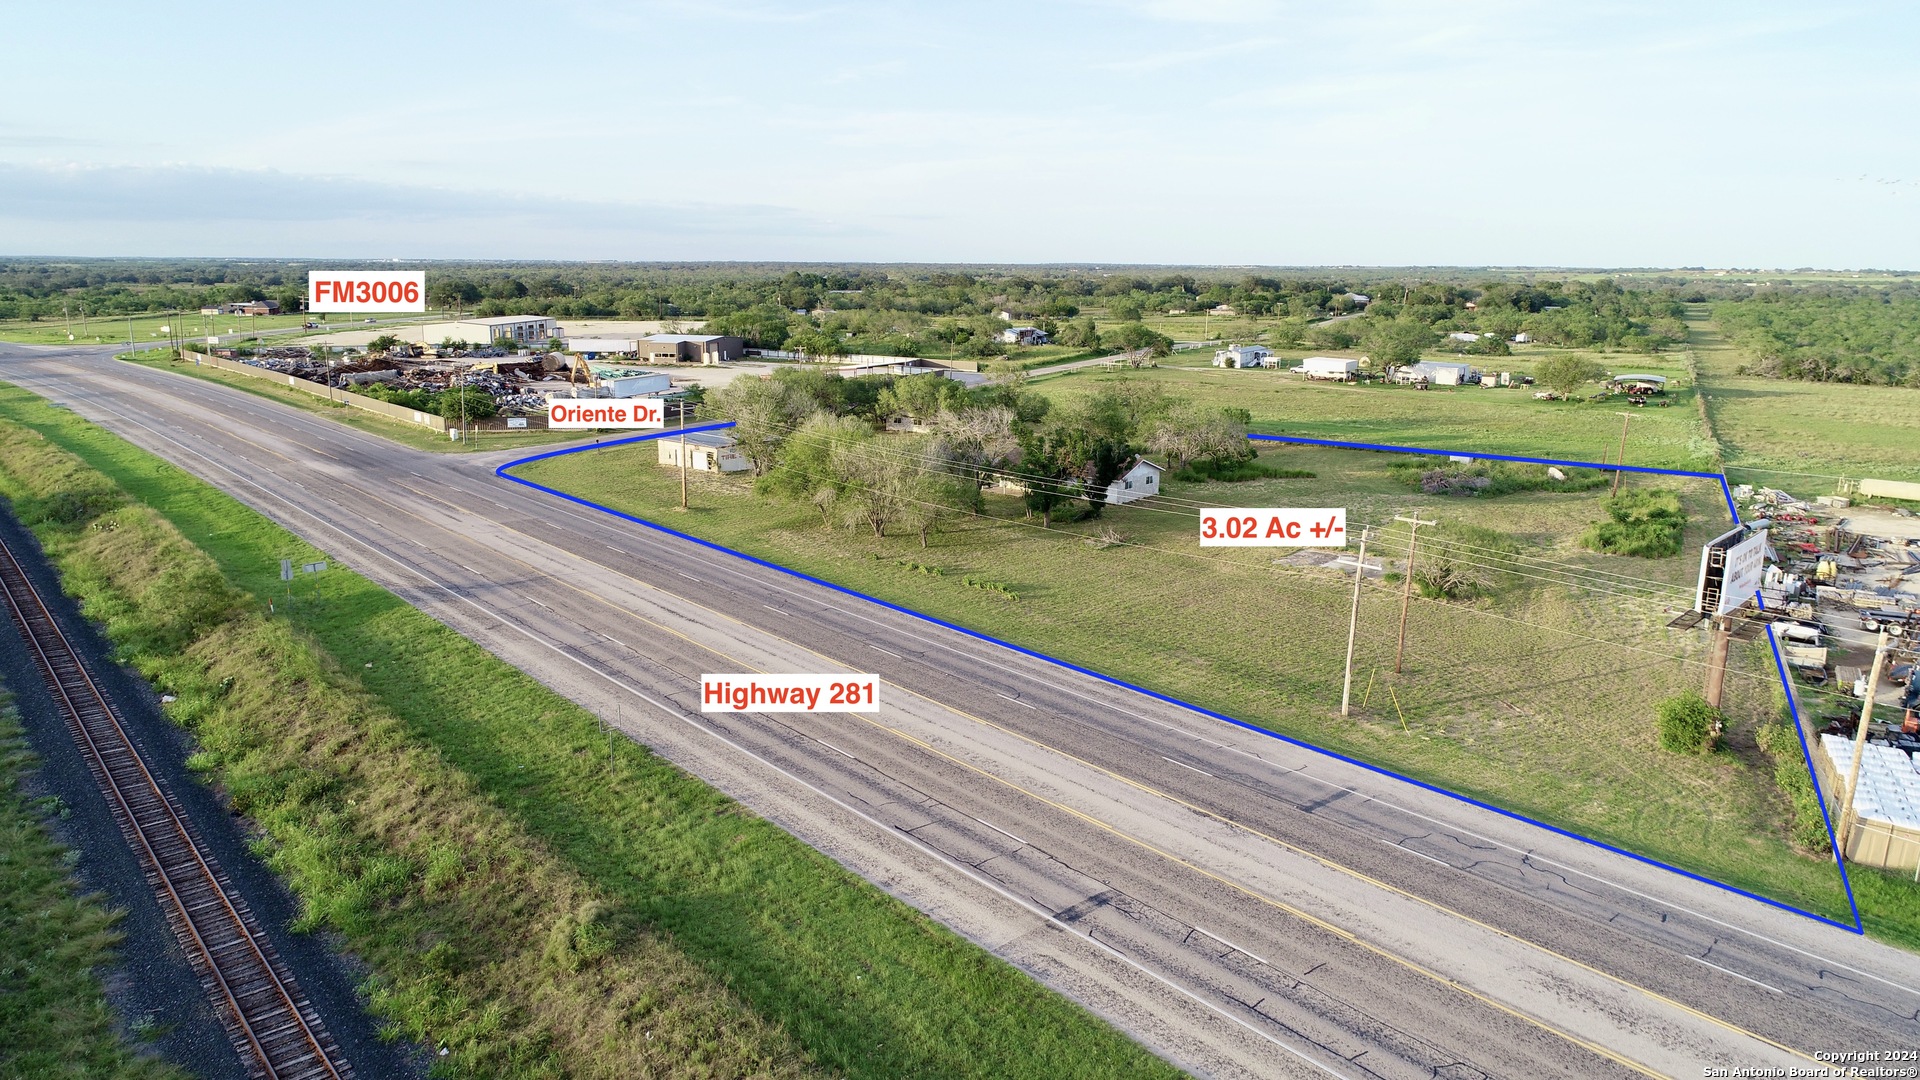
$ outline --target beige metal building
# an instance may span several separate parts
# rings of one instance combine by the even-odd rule
[[[721,335],[655,334],[635,342],[639,362],[646,364],[692,363],[710,365],[741,359],[745,352],[744,340],[738,337]]]

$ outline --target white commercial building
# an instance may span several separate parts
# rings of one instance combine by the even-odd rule
[[[732,437],[719,432],[705,431],[678,436],[664,437],[658,440],[660,465],[677,468],[681,467],[682,439],[685,443],[686,467],[691,470],[729,473],[747,470],[751,463],[739,452]]]
[[[558,335],[557,320],[542,316],[501,316],[458,320],[454,322],[431,324],[422,327],[424,341],[433,345],[450,339],[483,346],[500,340],[520,344],[541,344]]]

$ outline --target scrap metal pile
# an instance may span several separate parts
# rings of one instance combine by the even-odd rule
[[[350,359],[320,360],[306,347],[284,346],[258,349],[245,356],[224,350],[216,353],[238,362],[349,391],[377,382],[393,389],[440,393],[455,385],[480,388],[495,398],[500,412],[507,415],[545,412],[549,393],[570,389],[566,374],[545,371],[541,358],[476,365],[477,354],[460,359],[421,359],[395,354],[356,355]]]
[[[1859,689],[1862,644],[1883,629],[1908,643],[1920,636],[1920,520],[1904,509],[1856,506],[1846,497],[1824,496],[1809,503],[1780,490],[1742,485],[1733,490],[1747,520],[1765,517],[1773,522],[1768,539],[1778,561],[1767,572],[1761,595],[1768,608],[1805,624],[1797,627],[1775,623],[1787,662],[1816,684],[1830,678],[1844,690]]]

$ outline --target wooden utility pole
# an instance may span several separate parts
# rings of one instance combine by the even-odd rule
[[[1730,620],[1715,618],[1709,622],[1711,638],[1707,671],[1703,697],[1712,708],[1719,709],[1723,698],[1724,683],[1732,633]]]
[[[1855,819],[1854,803],[1863,761],[1866,738],[1874,709],[1880,678],[1891,639],[1886,631],[1882,630],[1878,637],[1875,656],[1868,678],[1866,693],[1861,716],[1857,728],[1846,788],[1846,802],[1842,809],[1837,835],[1837,847],[1843,858],[1847,849],[1848,836]]]
[[[1401,674],[1414,571],[1418,527],[1436,525],[1437,521],[1422,520],[1415,517],[1396,516],[1395,520],[1410,524],[1409,549],[1403,585],[1403,607],[1400,622],[1394,674]]]
[[[679,444],[681,492],[680,509],[685,512],[688,508],[688,449],[686,439],[686,417],[684,407],[680,419],[680,429]]]
[[[1365,554],[1371,528],[1363,526],[1355,574],[1345,666],[1341,711],[1343,717],[1350,715],[1350,695],[1352,679],[1352,666],[1356,642],[1358,605],[1365,566]]]
[[[1616,464],[1615,476],[1610,491],[1610,497],[1616,495],[1620,484],[1624,462],[1624,452],[1628,429],[1632,417],[1632,413],[1623,412],[1616,414],[1623,417],[1623,424]]]

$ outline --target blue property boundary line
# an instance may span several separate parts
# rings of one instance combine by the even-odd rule
[[[1675,874],[1837,928],[1860,934],[1865,933],[1842,860],[1836,848],[1835,859],[1855,919],[1852,925],[1660,861],[1304,741],[1254,724],[858,591],[509,473],[510,469],[548,459],[595,450],[733,427],[731,420],[553,450],[506,462],[493,470],[498,477],[618,518],[1048,663],[1145,696],[1413,786]],[[1400,453],[1465,456],[1608,470],[1615,466],[1563,460],[1391,446],[1283,436],[1251,435],[1254,440]],[[1826,816],[1825,803],[1803,731],[1799,729],[1797,707],[1770,626],[1768,633],[1815,790]],[[1626,471],[1718,479],[1735,523],[1740,520],[1723,474],[1622,465]],[[1830,819],[1827,823],[1830,843],[1834,837]]]
[[[1795,731],[1820,806],[1829,841],[1854,921],[1853,927],[1726,884],[1708,879],[1590,838],[1564,833],[1586,842],[1730,890],[1863,935],[1864,926],[1837,841],[1831,817],[1799,715],[1796,694],[1771,624],[1765,628]],[[1734,524],[1742,523],[1724,473],[1649,467],[1599,464],[1512,455],[1467,453],[1461,451],[1405,447],[1289,436],[1250,434],[1250,440],[1387,452],[1455,456],[1599,469],[1616,469],[1644,474],[1671,475],[1717,480]],[[1447,793],[1475,805],[1488,805],[1451,792]],[[1544,823],[1532,822],[1555,832],[1562,831]],[[1503,814],[1508,812],[1496,807],[1487,807]]]

